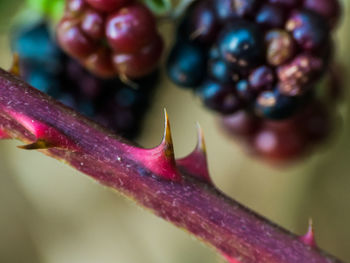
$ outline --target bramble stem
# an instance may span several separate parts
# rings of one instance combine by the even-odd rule
[[[0,129],[12,137],[30,144],[40,139],[40,143],[50,140],[46,148],[42,152],[55,158],[63,160],[78,170],[90,176],[102,184],[117,190],[159,216],[179,227],[184,228],[229,258],[235,259],[242,263],[264,262],[275,263],[292,263],[299,262],[311,263],[342,262],[317,249],[306,245],[300,241],[299,237],[277,226],[246,208],[222,193],[211,184],[189,174],[179,167],[178,172],[182,179],[178,181],[168,180],[158,174],[151,171],[156,164],[146,166],[138,159],[133,157],[133,149],[137,148],[129,145],[124,141],[73,111],[65,107],[6,71],[0,69]],[[58,140],[53,140],[54,136],[59,136]],[[167,145],[167,150],[173,148]],[[34,129],[46,129],[41,131]]]

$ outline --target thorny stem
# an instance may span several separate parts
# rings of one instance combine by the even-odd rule
[[[305,244],[301,238],[271,223],[220,192],[211,182],[207,172],[202,137],[196,150],[186,158],[175,161],[168,122],[166,128],[166,133],[162,144],[154,149],[141,149],[127,143],[73,111],[65,107],[6,71],[0,69],[0,130],[12,138],[16,138],[30,144],[26,149],[40,149],[43,153],[64,161],[80,171],[90,176],[102,184],[117,190],[171,223],[188,231],[217,250],[231,262],[251,263],[255,262],[286,263],[299,262],[311,263],[342,262],[316,248]]]

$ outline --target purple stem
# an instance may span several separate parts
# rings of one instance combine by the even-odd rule
[[[342,262],[318,249],[304,244],[299,237],[277,226],[246,208],[222,193],[213,186],[205,171],[202,176],[193,172],[202,170],[206,164],[199,166],[195,163],[191,167],[190,160],[204,162],[198,148],[185,160],[175,162],[172,158],[172,147],[170,133],[167,125],[165,139],[159,147],[149,150],[139,149],[126,142],[40,92],[13,75],[0,69],[0,130],[10,136],[32,144],[27,149],[40,149],[43,153],[65,161],[78,170],[90,176],[102,184],[115,189],[134,200],[140,205],[149,208],[152,212],[177,226],[187,230],[203,241],[212,246],[232,262],[250,263],[254,262],[287,263],[303,262],[308,263]],[[167,177],[168,172],[172,174]]]

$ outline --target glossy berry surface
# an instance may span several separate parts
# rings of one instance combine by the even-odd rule
[[[218,18],[223,22],[224,22],[233,18],[242,18],[251,14],[252,14],[256,6],[257,6],[258,2],[257,0],[220,0],[222,1],[211,0],[215,11]]]
[[[263,36],[257,26],[251,23],[244,22],[242,22],[233,24],[226,27],[220,35],[218,41],[218,48],[220,52],[221,57],[228,63],[235,67],[244,69],[248,68],[252,68],[257,65],[263,61],[264,51],[264,43]]]
[[[132,138],[138,134],[141,128],[142,121],[146,112],[149,107],[151,98],[158,78],[158,73],[156,70],[140,78],[133,79],[132,85],[127,84],[117,77],[108,79],[99,78],[89,72],[76,61],[64,54],[51,38],[47,25],[41,23],[15,33],[13,40],[13,49],[20,54],[20,62],[21,76],[30,84],[41,91],[48,94],[69,107],[73,108],[82,114],[96,121],[106,127],[125,137]],[[95,60],[90,62],[95,65],[99,64],[98,69],[101,70],[105,55],[103,50],[94,57],[89,57]]]
[[[192,14],[189,18],[188,24],[186,30],[188,33],[190,38],[197,42],[208,45],[212,43],[216,39],[218,32],[219,27],[219,23],[217,20],[215,12],[209,2],[205,1],[202,1],[191,10]]]
[[[281,6],[272,4],[263,4],[257,13],[255,20],[256,22],[257,23],[263,27],[268,28],[282,28],[285,22],[286,12]]]
[[[286,29],[291,32],[296,42],[304,49],[310,51],[314,51],[320,49],[324,44],[328,42],[329,34],[329,29],[325,19],[320,15],[311,11],[301,10],[293,13],[287,22]]]
[[[206,69],[205,67],[206,63],[206,57],[204,52],[202,48],[198,46],[188,43],[182,42],[178,42],[172,50],[167,63],[167,70],[168,74],[173,81],[177,84],[183,87],[195,87],[199,85],[202,81],[204,77]]]
[[[277,120],[281,119],[285,119],[293,115],[296,111],[298,109],[299,99],[288,96],[283,95],[278,91],[265,91],[260,94],[257,98],[255,108],[255,112],[260,116],[264,118]]]
[[[330,26],[333,27],[336,25],[339,19],[341,11],[341,9],[339,1],[335,0],[304,0],[303,6],[304,8],[312,11],[319,14],[324,17],[326,17],[328,21]]]
[[[78,60],[84,67],[97,76],[104,78],[112,78],[117,76],[127,79],[142,77],[153,71],[158,64],[163,50],[163,44],[158,32],[154,16],[145,5],[129,0],[67,0],[65,13],[57,27],[56,34],[58,42],[62,49],[70,56]]]
[[[223,114],[232,114],[240,109],[240,102],[237,98],[234,93],[235,91],[228,85],[222,84],[211,80],[207,80],[196,90],[196,94],[200,97],[203,103],[209,108],[215,111],[217,111]]]
[[[123,8],[113,13],[107,18],[106,25],[106,35],[109,45],[115,52],[128,53],[133,53],[138,52],[141,48],[150,44],[157,33],[156,31],[156,27],[154,18],[150,11],[144,6],[140,4],[134,4]]]

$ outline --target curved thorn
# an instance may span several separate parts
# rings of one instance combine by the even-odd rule
[[[164,127],[164,133],[163,140],[161,144],[164,148],[164,152],[167,158],[174,158],[174,150],[172,137],[171,132],[170,123],[167,111],[164,109],[165,120]]]
[[[45,149],[54,148],[55,146],[49,142],[45,140],[39,139],[37,141],[31,144],[21,146],[17,146],[18,148],[26,150],[34,150]]]
[[[20,75],[20,59],[18,53],[14,53],[13,56],[13,60],[11,68],[10,67],[9,72],[19,77]]]
[[[198,140],[196,149],[200,152],[205,156],[207,156],[207,153],[205,139],[203,130],[199,123],[199,122],[196,123],[197,129],[197,140]]]
[[[169,118],[166,110],[164,110],[165,120],[164,135],[161,143],[157,147],[149,149],[139,148],[134,146],[124,145],[131,158],[137,160],[145,165],[149,170],[163,178],[167,180],[176,181],[180,181],[183,179],[178,171],[176,164],[172,138],[171,134]]]
[[[191,176],[195,177],[212,185],[214,185],[210,177],[208,168],[207,157],[206,147],[203,130],[202,129],[198,122],[197,125],[197,144],[195,150],[187,156],[181,159],[177,160],[177,165],[186,173]]]
[[[305,244],[312,247],[317,247],[316,241],[315,239],[315,235],[314,231],[313,222],[312,218],[309,219],[309,224],[307,233],[299,238]]]

